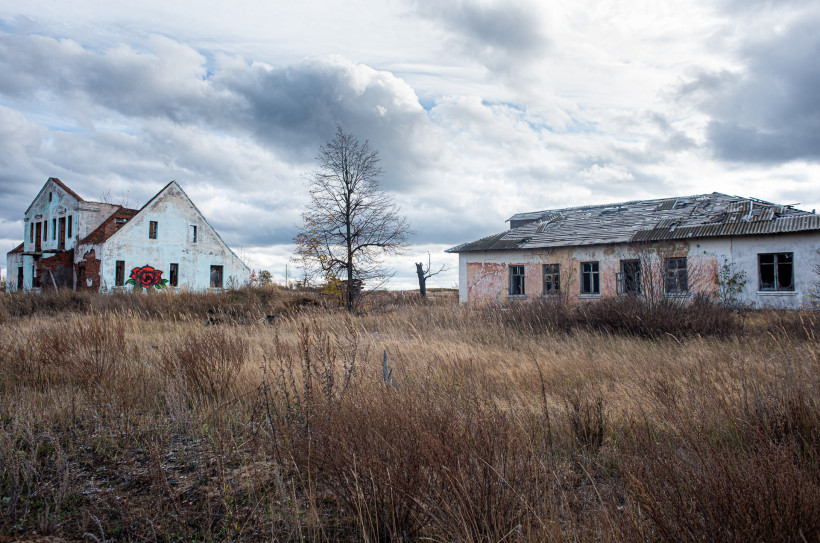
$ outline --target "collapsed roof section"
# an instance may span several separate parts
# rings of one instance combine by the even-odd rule
[[[510,230],[448,249],[451,253],[567,247],[733,236],[772,234],[816,230],[820,230],[820,215],[756,199],[731,196],[717,192],[709,194],[652,200],[639,200],[620,203],[575,207],[515,214],[509,220]]]

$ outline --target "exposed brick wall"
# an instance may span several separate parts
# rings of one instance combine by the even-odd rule
[[[73,266],[74,254],[73,250],[59,252],[51,257],[42,259],[37,263],[41,286],[44,290],[53,289],[56,283],[57,288],[73,288],[74,278],[73,274],[74,270]]]
[[[84,254],[82,260],[75,265],[77,276],[77,290],[99,290],[100,286],[100,273],[101,261],[97,259],[94,249]],[[91,284],[87,284],[90,278]]]

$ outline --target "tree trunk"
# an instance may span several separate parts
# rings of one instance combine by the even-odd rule
[[[423,263],[416,263],[420,294],[421,298],[426,298],[426,277],[425,272],[423,268]]]

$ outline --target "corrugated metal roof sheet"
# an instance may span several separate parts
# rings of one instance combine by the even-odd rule
[[[654,241],[726,236],[757,235],[816,230],[820,230],[820,216],[786,206],[782,206],[759,200],[714,193],[702,195],[576,207],[517,214],[507,220],[515,227],[507,231],[472,242],[453,247],[448,252],[460,252],[547,248],[596,245],[645,241]]]

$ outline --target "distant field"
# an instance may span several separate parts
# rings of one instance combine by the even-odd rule
[[[820,319],[816,312],[738,313],[708,305],[649,314],[623,300],[579,310],[548,303],[460,308],[452,290],[421,304],[416,295],[385,293],[370,298],[354,317],[326,305],[317,293],[268,289],[209,295],[110,296],[68,293],[35,296],[0,296],[0,540],[33,533],[76,540],[185,541],[356,540],[499,541],[818,541],[820,537]],[[383,382],[384,352],[392,372],[392,386]]]

